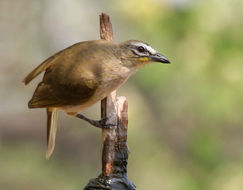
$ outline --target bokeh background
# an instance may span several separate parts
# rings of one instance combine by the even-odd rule
[[[46,118],[44,109],[29,110],[26,105],[41,77],[34,80],[30,85],[26,86],[21,82],[30,71],[48,57],[60,50],[80,41],[99,39],[99,13],[104,12],[110,15],[113,23],[115,41],[119,42],[131,39],[137,39],[145,41],[171,59],[172,65],[166,65],[153,63],[143,68],[118,90],[118,94],[127,96],[129,104],[129,128],[128,143],[131,151],[128,167],[128,176],[140,190],[156,189],[169,190],[243,190],[243,184],[243,73],[243,0],[131,0],[127,1],[97,0],[0,0],[0,190],[56,190],[81,189],[87,184],[89,179],[98,176],[101,171],[101,131],[89,126],[84,122],[66,115],[60,111],[56,147],[51,160],[45,161],[45,142]],[[98,104],[83,112],[89,117],[99,119],[100,105]]]

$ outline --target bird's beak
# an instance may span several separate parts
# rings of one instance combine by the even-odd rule
[[[165,63],[168,64],[170,63],[169,59],[161,54],[159,53],[154,54],[156,55],[151,55],[150,57],[152,61]]]

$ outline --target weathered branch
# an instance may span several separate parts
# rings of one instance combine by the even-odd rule
[[[108,118],[107,123],[115,125],[110,129],[102,129],[103,150],[102,153],[102,174],[98,178],[90,180],[89,184],[85,188],[85,190],[96,190],[100,189],[115,190],[137,190],[134,184],[128,180],[127,175],[127,165],[128,155],[129,151],[126,143],[127,139],[127,135],[128,119],[127,113],[128,105],[125,97],[116,97],[116,90],[107,97],[101,101],[101,114],[102,118]],[[112,24],[111,24],[109,16],[103,13],[100,16],[100,37],[105,40],[113,41]]]
[[[116,137],[117,120],[116,99],[116,91],[113,91],[110,95],[101,101],[101,117],[104,118],[108,118],[107,123],[111,123],[115,126],[111,129],[103,129],[102,132],[103,145],[102,160],[102,174],[107,177],[110,173],[112,168],[112,164],[114,157],[114,148]],[[100,15],[100,35],[101,39],[114,42],[113,41],[113,37],[112,24],[111,24],[109,16],[104,13]]]

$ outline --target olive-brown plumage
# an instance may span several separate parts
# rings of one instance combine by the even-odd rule
[[[32,71],[24,80],[24,83],[27,84],[42,72],[45,72],[43,79],[38,85],[31,100],[29,101],[28,108],[47,108],[47,152],[46,157],[49,158],[54,149],[55,143],[55,137],[57,125],[57,110],[63,110],[69,114],[76,116],[79,111],[92,105],[105,97],[125,82],[140,67],[151,62],[158,62],[169,63],[168,59],[160,54],[147,44],[140,41],[131,40],[117,45],[117,44],[103,40],[96,40],[77,43],[57,53],[49,58]]]

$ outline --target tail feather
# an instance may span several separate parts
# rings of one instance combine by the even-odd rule
[[[46,158],[48,161],[53,152],[55,147],[55,142],[57,127],[57,108],[47,108],[47,147],[46,154]]]

